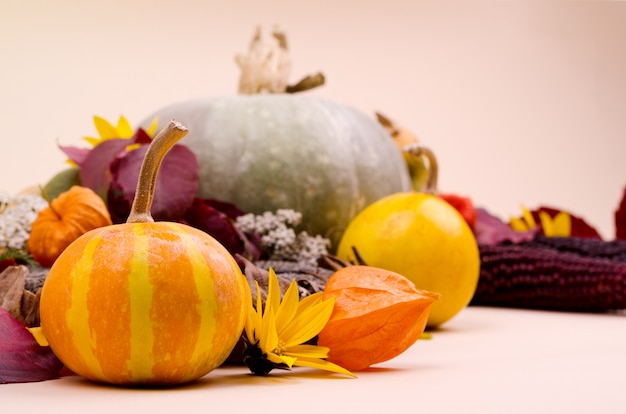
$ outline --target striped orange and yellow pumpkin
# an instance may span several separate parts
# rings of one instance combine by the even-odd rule
[[[195,380],[222,364],[236,344],[242,332],[250,299],[246,281],[234,259],[222,245],[206,233],[180,223],[152,222],[148,212],[148,218],[95,229],[78,238],[60,256],[51,268],[42,290],[40,306],[42,330],[55,354],[73,371],[91,380],[125,385],[138,384],[177,384]],[[144,206],[137,211],[150,209],[152,189],[143,194]],[[156,179],[156,173],[150,173],[152,182]],[[161,157],[168,149],[161,149]]]
[[[200,231],[175,223],[128,223],[94,230],[84,235],[67,248],[52,267],[41,296],[41,322],[43,331],[55,353],[71,370],[93,380],[120,384],[141,383],[180,383],[199,378],[224,362],[240,336],[245,318],[243,307],[245,295],[242,275],[237,264],[223,247]]]

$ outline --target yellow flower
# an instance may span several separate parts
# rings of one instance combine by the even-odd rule
[[[559,212],[553,219],[546,211],[539,211],[538,214],[543,234],[548,237],[569,237],[571,234],[571,216],[567,213],[563,211]],[[522,206],[522,217],[520,218],[514,217],[510,219],[510,226],[516,231],[521,232],[536,228],[537,224],[531,212],[524,206]]]
[[[94,119],[94,124],[98,133],[99,137],[83,137],[88,143],[95,147],[105,141],[113,139],[132,139],[136,132],[132,128],[129,122],[123,115],[118,120],[117,126],[115,126],[105,119],[96,115],[92,118]],[[151,138],[153,137],[157,127],[158,122],[158,118],[154,118],[147,130],[145,130],[146,134]],[[126,151],[130,152],[140,147],[141,143],[134,143],[126,146]],[[69,159],[65,161],[71,166],[76,167],[77,165],[73,160]]]
[[[274,270],[270,268],[267,299],[263,308],[259,286],[257,282],[257,294],[256,307],[251,305],[245,325],[245,336],[246,348],[244,362],[254,375],[266,375],[274,368],[289,369],[294,366],[311,367],[352,376],[356,376],[349,371],[324,359],[328,356],[329,348],[305,343],[314,338],[328,322],[334,306],[334,299],[323,301],[321,292],[311,295],[299,301],[298,285],[293,279],[281,302],[279,283]]]
[[[128,139],[133,137],[135,133],[127,119],[123,116],[120,116],[116,127],[105,119],[96,115],[94,118],[94,123],[99,136],[100,137],[84,137],[84,139],[94,147],[106,140],[115,139]],[[158,120],[156,117],[146,131],[146,133],[152,138],[157,126]]]

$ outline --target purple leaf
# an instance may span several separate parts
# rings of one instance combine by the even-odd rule
[[[113,180],[111,170],[112,165],[117,159],[125,157],[128,154],[127,147],[133,144],[139,144],[146,147],[151,142],[151,138],[142,128],[138,129],[133,137],[129,139],[110,139],[102,142],[90,150],[86,150],[87,154],[81,164],[80,178],[82,185],[88,187],[97,193],[106,201],[109,190]]]
[[[192,204],[198,188],[199,165],[195,154],[186,147],[181,145],[175,145],[164,158],[159,170],[151,212],[154,220],[180,221]],[[108,205],[114,222],[124,221],[130,212],[136,188],[140,170],[148,145],[141,146],[122,157],[118,157],[111,163],[110,170],[111,182],[108,193]]]
[[[199,229],[209,234],[217,240],[234,256],[240,254],[250,260],[257,260],[261,257],[260,240],[254,237],[249,237],[234,226],[233,220],[238,216],[244,214],[233,204],[211,199],[200,199],[196,198],[185,217],[185,222],[189,225]]]
[[[18,321],[5,309],[0,308],[0,383],[12,383],[35,382],[59,378],[63,365],[49,347],[42,347],[37,343],[24,324]]]
[[[126,147],[134,142],[130,139],[113,139],[102,142],[90,151],[83,164],[80,173],[80,178],[82,185],[91,189],[105,199],[111,182],[111,177],[110,168],[113,161],[127,154]]]
[[[499,218],[493,215],[483,208],[476,208],[476,219],[474,231],[478,245],[494,245],[506,241],[517,243],[532,239],[538,230],[537,228],[524,232],[518,232],[512,229],[509,224],[503,221]]]
[[[231,219],[235,220],[238,217],[244,214],[235,204],[229,202],[212,199],[203,199],[202,202],[214,208],[227,216]]]
[[[59,147],[63,153],[65,153],[71,161],[72,161],[80,167],[82,167],[87,157],[91,151],[91,149],[63,146],[59,145]]]

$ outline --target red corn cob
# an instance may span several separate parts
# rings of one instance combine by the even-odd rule
[[[480,246],[481,264],[480,279],[471,304],[482,305],[568,311],[593,312],[602,312],[621,309],[626,309],[626,263],[599,257],[586,257],[570,252],[561,251],[548,247],[531,244],[527,245],[521,244],[502,244],[487,246]]]

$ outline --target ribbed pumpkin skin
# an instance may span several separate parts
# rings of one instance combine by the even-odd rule
[[[61,194],[51,202],[51,207],[41,210],[33,223],[28,241],[28,250],[35,260],[44,266],[50,267],[67,246],[84,233],[95,228],[107,226],[112,224],[111,218],[104,202],[97,194],[86,187],[72,186],[69,190]]]
[[[117,384],[179,384],[199,378],[223,363],[238,340],[243,328],[249,298],[244,279],[235,261],[219,243],[205,233],[181,224],[160,222],[156,223],[128,223],[97,229],[85,234],[66,249],[52,267],[43,287],[41,299],[41,326],[55,354],[73,371],[91,380]]]
[[[200,164],[199,196],[232,202],[246,212],[258,213],[284,208],[291,208],[302,213],[305,227],[315,234],[325,234],[329,231],[342,232],[354,216],[367,205],[378,199],[390,194],[411,189],[410,177],[400,152],[387,132],[373,118],[351,107],[316,98],[285,94],[231,96],[179,103],[160,110],[146,119],[146,125],[157,115],[161,120],[176,119],[184,123],[190,130],[184,142],[197,156]]]

